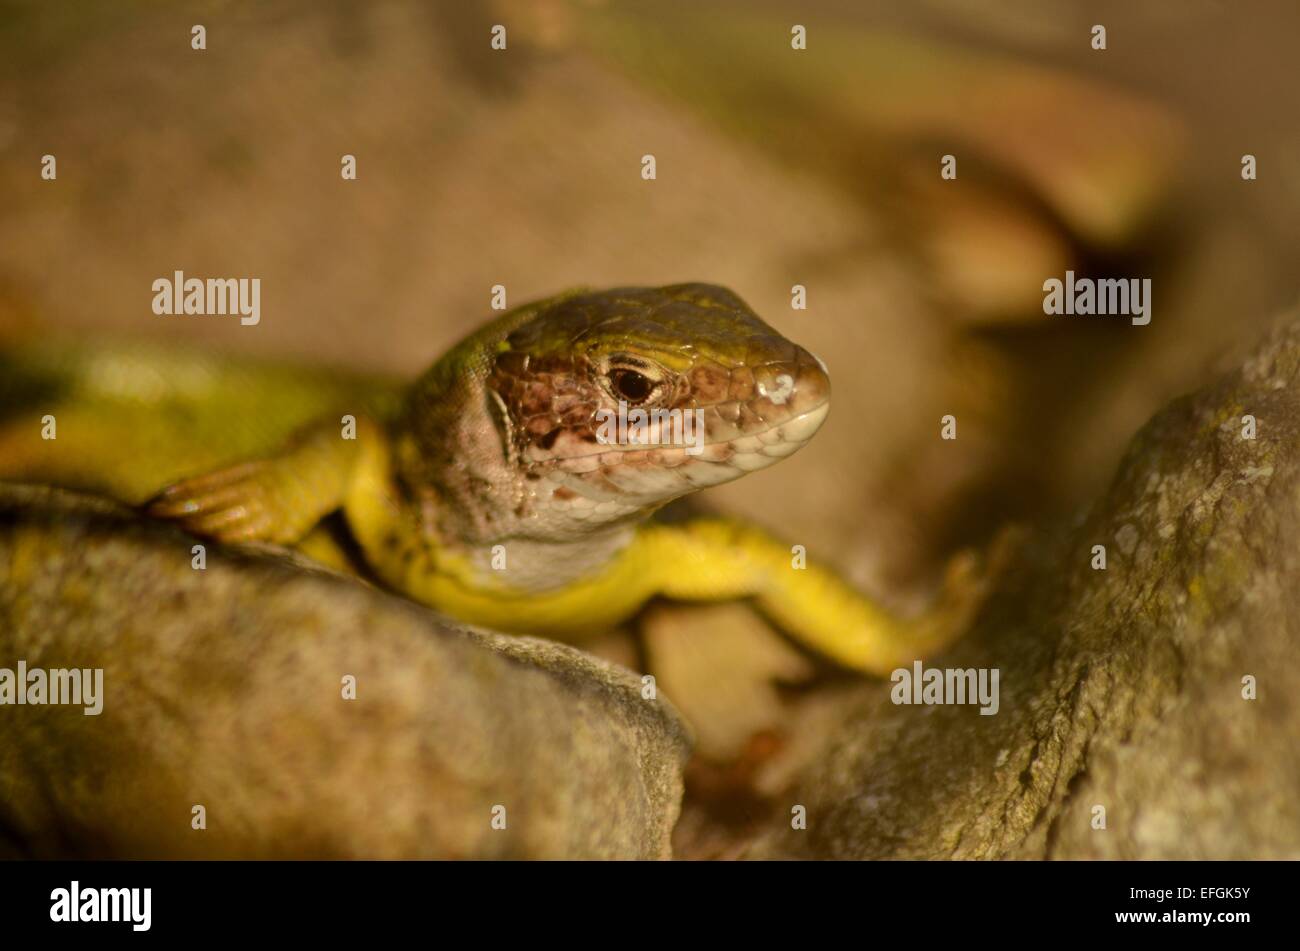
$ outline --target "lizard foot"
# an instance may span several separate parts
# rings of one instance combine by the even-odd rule
[[[279,516],[282,507],[276,501],[281,485],[275,465],[264,461],[253,461],[174,483],[145,504],[145,512],[151,516],[174,521],[192,533],[222,541],[251,541],[258,540],[285,543],[294,541],[299,533],[297,527],[286,525]]]
[[[981,553],[971,549],[964,550],[953,557],[947,565],[941,602],[954,627],[967,627],[982,607],[1012,563],[1014,555],[1026,535],[1022,526],[1008,525],[998,531],[986,549]]]

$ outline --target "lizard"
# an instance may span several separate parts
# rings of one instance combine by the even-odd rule
[[[321,520],[339,512],[367,573],[386,587],[466,623],[512,633],[573,640],[617,627],[655,597],[689,601],[748,599],[785,634],[820,656],[855,671],[880,677],[949,646],[968,627],[989,586],[969,553],[954,558],[938,601],[918,618],[896,617],[818,561],[800,562],[789,545],[753,524],[714,515],[671,524],[651,517],[672,500],[770,466],[797,451],[815,435],[830,410],[830,378],[823,362],[773,329],[728,288],[696,283],[653,288],[575,289],[507,311],[458,343],[404,391],[388,385],[353,391],[339,414],[304,419],[322,395],[300,380],[286,410],[295,430],[242,441],[243,455],[171,482],[179,461],[134,467],[114,488],[150,516],[173,521],[196,536],[232,543],[268,543],[322,552]],[[20,436],[11,422],[0,426],[0,477],[48,475],[70,465],[67,451],[33,442],[31,421]],[[644,440],[609,439],[596,420],[639,410],[662,421]],[[673,410],[700,421],[693,446],[663,439]],[[195,412],[167,419],[173,435],[199,423]],[[81,457],[82,472],[98,464]]]

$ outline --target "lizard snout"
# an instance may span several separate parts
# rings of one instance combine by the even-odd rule
[[[750,402],[757,415],[765,419],[774,421],[785,415],[792,417],[801,416],[828,403],[830,396],[830,379],[823,362],[803,348],[795,346],[793,359],[764,364],[754,370],[754,394]]]

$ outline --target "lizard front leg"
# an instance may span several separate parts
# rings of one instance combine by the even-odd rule
[[[762,612],[791,637],[820,654],[848,668],[877,676],[887,676],[894,670],[942,650],[964,633],[987,594],[992,571],[977,572],[973,556],[959,556],[950,566],[944,590],[936,605],[917,619],[899,619],[857,591],[831,570],[814,563],[796,568],[791,548],[752,526],[726,519],[702,519],[677,526],[659,525],[646,527],[647,562],[657,565],[659,594],[680,600],[713,600],[752,597]],[[1003,560],[1006,544],[995,544],[992,564]]]
[[[264,541],[287,545],[298,542],[326,515],[341,507],[350,489],[365,446],[385,438],[380,426],[364,418],[357,418],[354,438],[346,438],[339,423],[321,421],[302,430],[275,456],[241,463],[173,484],[154,497],[144,508],[149,515],[173,520],[195,534],[223,541]]]

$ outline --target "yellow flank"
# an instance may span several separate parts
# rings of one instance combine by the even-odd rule
[[[629,546],[596,573],[564,587],[544,592],[522,592],[503,583],[479,583],[469,562],[464,557],[442,553],[431,571],[426,563],[416,561],[407,566],[401,587],[411,596],[465,622],[518,634],[532,634],[566,639],[607,632],[628,619],[656,593],[656,573],[642,531]]]

